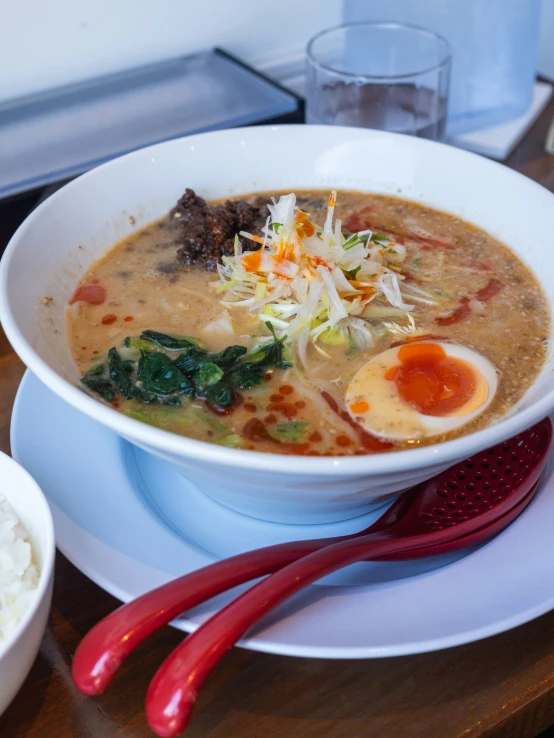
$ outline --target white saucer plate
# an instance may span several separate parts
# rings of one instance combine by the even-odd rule
[[[169,466],[141,451],[61,400],[28,372],[19,389],[12,420],[12,450],[15,458],[36,478],[53,509],[58,547],[87,577],[124,602],[181,574],[200,568],[219,557],[279,541],[341,534],[365,528],[378,513],[332,525],[298,526],[267,523],[235,513],[205,497]],[[240,645],[255,650],[296,656],[330,658],[374,658],[426,652],[471,642],[518,626],[554,608],[554,466],[550,460],[538,495],[521,517],[494,540],[464,556],[400,563],[360,564],[297,595],[252,631]],[[239,592],[238,588],[206,603],[174,622],[174,626],[190,632]]]

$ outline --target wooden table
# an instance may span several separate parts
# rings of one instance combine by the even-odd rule
[[[526,625],[478,643],[425,655],[368,661],[330,661],[273,656],[234,648],[215,671],[202,690],[187,736],[193,738],[359,738],[366,735],[382,738],[439,738],[474,737],[531,738],[554,721],[554,611]],[[150,677],[164,657],[179,643],[183,635],[167,626],[130,658],[106,694],[94,700],[79,695],[71,683],[70,670],[71,658],[82,635],[118,604],[58,554],[53,604],[49,623],[39,656],[21,692],[0,720],[0,738],[139,738],[151,735],[143,714],[144,698]],[[544,155],[544,143],[549,122],[554,115],[552,102],[507,163],[554,191],[554,156]],[[9,423],[14,396],[24,368],[1,333],[0,338],[0,449],[9,452]]]

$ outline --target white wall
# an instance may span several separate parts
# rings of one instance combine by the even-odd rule
[[[218,44],[252,63],[264,62],[271,58],[301,51],[310,37],[319,30],[339,23],[342,15],[342,0],[0,0],[1,17],[0,32],[0,100],[156,60],[173,57]]]
[[[251,63],[268,68],[272,59],[301,55],[308,39],[319,30],[341,22],[343,0],[0,0],[0,100],[148,62],[171,57],[215,45],[221,45]],[[539,70],[554,80],[554,0],[543,0],[544,12]]]

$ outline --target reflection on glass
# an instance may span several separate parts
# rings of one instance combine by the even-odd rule
[[[340,26],[320,33],[310,41],[307,51],[307,122],[373,128],[414,135],[435,140],[444,139],[447,106],[450,66],[450,50],[447,42],[440,36],[424,29],[393,23],[361,23]]]

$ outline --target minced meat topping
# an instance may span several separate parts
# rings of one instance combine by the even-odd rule
[[[214,272],[223,255],[232,255],[235,235],[242,230],[254,230],[259,229],[261,218],[261,209],[242,200],[230,201],[215,206],[209,205],[192,190],[187,188],[177,204],[172,214],[178,243],[181,245],[177,252],[177,261],[186,266],[198,266]]]

